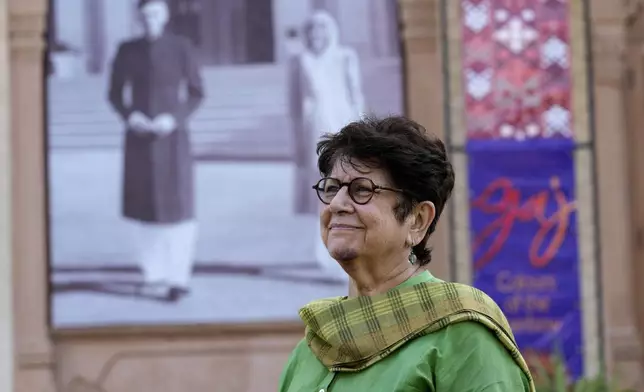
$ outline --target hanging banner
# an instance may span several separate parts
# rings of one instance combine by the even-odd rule
[[[468,144],[469,168],[471,245],[473,261],[473,284],[491,296],[502,308],[509,320],[520,348],[526,357],[533,355],[547,356],[555,349],[560,349],[565,357],[571,377],[579,377],[583,371],[583,339],[582,335],[576,205],[574,191],[575,187],[573,149],[571,143],[544,143],[537,147],[530,143],[504,143],[479,141]]]

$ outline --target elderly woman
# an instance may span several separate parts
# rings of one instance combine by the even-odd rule
[[[318,166],[323,178],[313,187],[323,205],[320,220],[322,237],[328,251],[355,283],[355,296],[325,299],[312,302],[301,309],[300,315],[306,326],[306,336],[293,351],[281,377],[279,392],[433,391],[442,392],[502,392],[535,391],[532,377],[517,347],[506,318],[496,304],[485,294],[469,286],[444,282],[432,276],[425,268],[432,258],[426,244],[454,187],[454,173],[443,144],[439,139],[428,136],[422,126],[402,116],[382,119],[367,119],[347,125],[339,133],[325,136],[318,144]]]

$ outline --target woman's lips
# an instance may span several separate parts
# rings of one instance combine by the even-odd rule
[[[360,227],[352,225],[344,224],[332,224],[328,227],[332,230],[353,230],[360,229]]]

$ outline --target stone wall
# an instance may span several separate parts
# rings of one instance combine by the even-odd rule
[[[0,389],[9,390],[11,369],[15,369],[15,391],[98,392],[156,390],[255,392],[275,391],[280,370],[289,352],[302,333],[299,326],[268,325],[251,329],[241,326],[237,328],[199,327],[88,333],[63,335],[51,333],[48,328],[46,233],[42,51],[46,0],[2,0],[0,4],[0,25],[7,26],[0,38],[0,74],[4,78],[1,83],[0,117],[5,123],[0,128],[0,186],[2,204],[0,210],[0,346],[4,348],[13,341],[15,356],[0,355]],[[603,304],[604,331],[595,331],[594,338],[606,337],[603,347],[610,369],[624,374],[626,383],[642,386],[642,355],[638,343],[637,314],[642,315],[642,302],[635,299],[635,284],[644,278],[642,268],[635,269],[637,237],[633,234],[638,226],[630,219],[634,210],[630,183],[633,161],[629,159],[629,140],[624,112],[624,68],[621,60],[624,54],[627,13],[636,6],[625,3],[619,6],[604,0],[589,0],[592,17],[592,51],[586,53],[582,0],[570,0],[576,13],[574,62],[581,74],[586,72],[584,59],[590,54],[595,59],[591,83],[576,83],[575,94],[583,97],[587,91],[594,93],[595,114],[578,127],[588,132],[588,142],[594,145],[595,165],[591,156],[579,156],[577,161],[582,174],[578,187],[590,196],[581,200],[580,217],[598,214],[599,238],[593,238],[594,228],[588,227],[587,253],[593,254],[594,245],[599,247],[602,297],[586,297],[589,310]],[[411,116],[441,136],[445,127],[443,90],[448,82],[453,92],[458,80],[444,80],[441,35],[441,5],[438,0],[400,0],[406,60],[407,109]],[[450,268],[449,235],[454,232],[457,240],[463,236],[467,215],[465,191],[462,181],[450,209],[461,224],[450,230],[448,219],[443,220],[433,240],[436,251],[432,270],[438,277],[469,280],[468,257],[462,257]],[[460,127],[462,104],[457,93],[450,100],[451,125],[454,130]],[[594,281],[592,265],[584,267],[584,279]],[[449,18],[458,17],[452,0],[446,10]],[[457,162],[458,178],[465,179],[464,162]],[[583,114],[589,107],[581,102],[576,110]],[[458,66],[458,58],[449,57],[449,66]],[[596,184],[598,211],[592,197]],[[467,242],[461,241],[459,248],[467,249]],[[584,262],[595,263],[589,255]],[[450,34],[449,43],[458,38]]]

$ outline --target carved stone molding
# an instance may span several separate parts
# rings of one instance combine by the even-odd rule
[[[53,351],[46,353],[37,353],[33,354],[17,353],[16,358],[16,364],[19,369],[32,369],[48,369],[52,368],[55,362]]]
[[[625,38],[619,34],[614,34],[598,28],[593,35],[592,46],[596,83],[601,84],[613,84],[617,87],[621,86],[621,81],[624,74],[625,54],[625,49],[626,45]]]
[[[31,12],[29,13],[12,13],[9,17],[9,38],[12,57],[20,59],[41,59],[45,46],[46,12]]]
[[[435,52],[440,45],[440,0],[399,0],[401,13],[402,33],[403,40],[407,43],[414,43],[421,41],[425,43],[418,48],[414,47],[415,51],[421,47],[425,47],[427,51]]]

